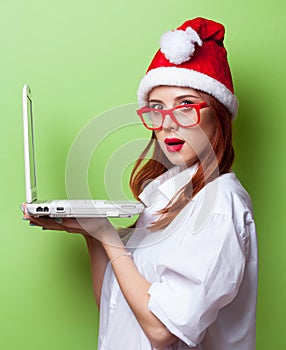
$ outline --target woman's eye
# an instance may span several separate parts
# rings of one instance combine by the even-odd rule
[[[150,104],[149,107],[155,109],[161,109],[159,110],[164,109],[164,106],[162,104],[154,103],[155,104]]]
[[[182,100],[180,104],[182,105],[185,105],[194,104],[194,102],[190,100],[184,100],[183,101]]]

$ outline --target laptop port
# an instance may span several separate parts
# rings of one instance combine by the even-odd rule
[[[45,210],[41,207],[37,207],[36,210],[36,212],[42,212]]]
[[[64,207],[56,207],[56,211],[59,212],[64,212],[65,211]]]
[[[44,212],[49,212],[49,208],[48,207],[44,207]]]

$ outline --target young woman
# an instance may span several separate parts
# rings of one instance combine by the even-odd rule
[[[197,18],[186,22],[179,28],[162,36],[160,47],[139,87],[138,96],[141,107],[137,112],[145,127],[151,130],[151,139],[134,167],[130,182],[135,197],[146,205],[125,245],[109,221],[104,219],[83,219],[79,222],[73,219],[65,219],[61,222],[45,219],[27,217],[35,224],[47,228],[83,234],[86,239],[90,256],[95,297],[100,311],[99,349],[116,350],[154,349],[255,350],[255,316],[257,277],[257,253],[255,229],[250,198],[231,169],[234,156],[232,144],[232,119],[236,116],[238,105],[233,89],[226,51],[223,45],[224,28],[221,24],[202,18]],[[145,160],[150,151],[152,156]]]

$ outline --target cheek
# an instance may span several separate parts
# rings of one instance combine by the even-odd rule
[[[199,157],[207,148],[211,147],[210,138],[212,134],[211,130],[203,130],[203,129],[199,127],[191,130],[188,130],[188,132],[186,132],[184,136],[182,135],[184,138],[186,142],[186,147],[190,150],[191,150]]]
[[[188,138],[189,143],[193,146],[192,147],[196,149],[197,148],[199,149],[205,145],[209,143],[209,139],[207,135],[201,130],[196,131],[198,132],[193,133],[193,135],[192,136]]]
[[[161,146],[162,144],[163,143],[166,136],[166,135],[163,134],[162,130],[160,131],[154,131],[157,141]]]
[[[203,119],[202,120],[203,122],[197,127],[193,130],[192,129],[193,133],[190,137],[190,141],[193,145],[194,150],[195,150],[198,155],[206,149],[212,147],[210,139],[211,140],[214,134],[215,130],[215,123],[214,119],[210,113],[209,114],[205,115]]]

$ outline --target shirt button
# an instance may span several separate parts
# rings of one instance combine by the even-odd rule
[[[116,309],[117,305],[117,302],[113,300],[111,301],[110,302],[110,307],[112,310]]]

